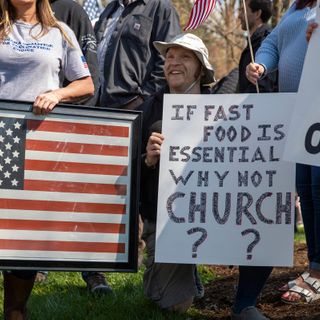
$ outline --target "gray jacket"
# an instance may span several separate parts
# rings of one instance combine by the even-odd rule
[[[125,7],[124,11],[118,21],[109,43],[105,59],[104,73],[105,79],[105,88],[100,88],[101,92],[100,105],[113,108],[118,108],[140,97],[144,99],[151,94],[158,91],[165,83],[163,72],[163,68],[164,60],[156,50],[153,45],[153,41],[167,41],[181,32],[178,15],[170,0],[136,0]],[[95,31],[98,43],[101,41],[108,20],[119,6],[119,1],[112,1],[104,10],[95,26]]]

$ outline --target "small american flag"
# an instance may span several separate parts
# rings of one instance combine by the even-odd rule
[[[196,0],[190,14],[189,20],[184,30],[195,29],[204,21],[205,21],[210,14],[214,8],[216,3],[216,0]]]
[[[97,0],[85,0],[83,6],[83,8],[86,12],[88,16],[91,21],[96,19],[99,17],[100,13],[100,8],[98,3]]]
[[[81,59],[83,63],[84,67],[84,68],[88,68],[88,65],[86,60],[84,56],[81,56]]]
[[[0,112],[0,254],[1,258],[29,259],[119,262],[128,262],[129,220],[129,201],[127,196],[130,192],[130,158],[129,147],[131,122],[94,118],[89,118],[73,116],[71,121],[69,116],[59,115],[51,115],[42,119],[30,113],[19,114]]]

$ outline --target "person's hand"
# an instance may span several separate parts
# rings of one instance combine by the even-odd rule
[[[311,22],[308,26],[307,28],[306,35],[306,39],[309,43],[309,41],[313,32],[318,26],[319,25],[315,22]]]
[[[146,149],[147,153],[146,154],[146,160],[145,162],[148,167],[150,167],[154,166],[158,163],[160,155],[161,146],[164,140],[164,136],[160,133],[154,132],[153,131],[150,137],[149,137]]]
[[[39,115],[46,115],[54,108],[56,104],[58,104],[61,100],[60,96],[55,92],[54,91],[50,91],[39,95],[36,98],[33,105],[33,110],[34,114]]]
[[[251,63],[247,65],[246,70],[246,76],[249,81],[254,84],[256,84],[258,80],[262,75],[264,72],[265,71],[263,66],[259,64],[255,63]]]

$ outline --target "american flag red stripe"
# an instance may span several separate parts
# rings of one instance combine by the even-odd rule
[[[51,251],[74,252],[92,252],[92,247],[95,247],[96,252],[103,253],[125,253],[126,248],[124,244],[120,243],[108,243],[90,242],[92,243],[84,242],[49,241],[16,240],[0,239],[0,250],[21,250],[44,251]],[[18,249],[22,247],[24,249]]]
[[[216,3],[216,0],[196,0],[191,11],[188,23],[184,29],[185,31],[187,30],[194,29],[198,28],[200,24],[206,20],[214,8]]]
[[[85,154],[94,154],[114,156],[121,156],[128,157],[128,147],[122,146],[102,145],[98,145],[75,143],[67,143],[61,144],[61,142],[47,141],[40,141],[28,140],[26,143],[26,150],[42,151],[46,151],[51,152],[53,149],[55,153],[56,152],[76,153]]]
[[[69,116],[51,115],[41,120],[32,114],[26,113],[26,119],[21,119],[21,115],[0,114],[0,136],[7,133],[6,142],[12,145],[12,159],[20,154],[24,157],[16,166],[16,168],[0,179],[7,179],[7,185],[11,182],[20,188],[2,187],[0,195],[0,230],[2,241],[0,241],[0,254],[3,258],[13,256],[17,250],[19,257],[52,259],[83,260],[90,251],[90,259],[97,261],[127,262],[128,256],[129,222],[127,197],[130,192],[130,180],[128,176],[130,168],[130,122],[118,122],[114,120],[88,119],[76,116],[69,120]],[[6,117],[16,118],[20,124],[25,122],[26,132],[17,138],[19,124],[14,125]],[[23,169],[23,180],[13,179],[15,171]],[[16,142],[24,139],[23,145],[24,151],[17,149]],[[4,129],[1,121],[7,121]]]
[[[55,161],[28,160],[27,160],[26,159],[25,166],[25,170],[49,171],[58,172],[63,172],[86,173],[96,174],[115,175],[119,175],[127,176],[127,166],[119,165],[88,164],[86,163],[75,163],[62,161],[58,163]]]
[[[54,181],[36,180],[25,180],[24,185],[24,190],[43,191],[49,191],[54,190],[58,192],[68,192],[75,193],[73,192],[86,193],[100,194],[119,195],[126,195],[126,185],[102,184],[93,183],[69,182],[58,181],[58,182]]]
[[[58,132],[78,134],[96,135],[103,136],[124,137],[128,137],[129,131],[128,127],[122,127],[111,125],[97,125],[93,126],[89,124],[78,123],[76,126],[72,123],[57,121],[52,122],[50,121],[28,120],[27,124],[27,130],[41,131],[52,132]]]
[[[79,213],[114,214],[120,214],[122,215],[126,213],[126,206],[121,204],[103,204],[80,202],[52,201],[27,200],[9,199],[0,199],[0,208],[5,209],[16,209],[21,210],[27,208],[30,210],[52,211],[53,207],[55,212],[71,212],[73,211]]]
[[[60,221],[56,221],[54,224],[50,221],[39,221],[7,219],[0,219],[0,224],[2,229],[19,230],[26,230],[49,231],[54,231],[71,232],[76,230],[76,232],[84,232],[107,233],[125,233],[125,224],[100,223],[96,223]]]

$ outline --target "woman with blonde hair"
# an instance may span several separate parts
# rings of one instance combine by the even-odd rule
[[[57,22],[52,12],[48,0],[0,0],[0,99],[32,101],[33,105],[33,112],[38,115],[47,115],[59,102],[72,102],[93,95],[94,87],[86,62],[83,57],[75,36],[69,27],[61,22]],[[26,319],[26,304],[33,287],[36,271],[16,270],[4,272],[4,320],[11,320]],[[65,78],[71,83],[67,86],[62,88],[62,83]]]
[[[0,0],[0,98],[7,99],[34,101],[34,113],[39,114],[47,114],[58,102],[76,101],[92,94],[94,88],[88,68],[74,35],[70,28],[62,22],[57,22],[54,17],[48,0]],[[61,88],[61,84],[64,77],[71,82],[67,87]]]

